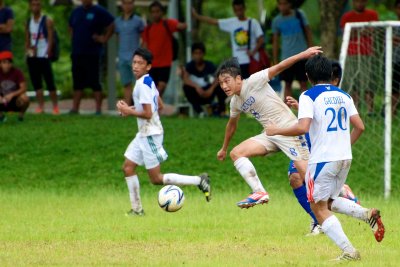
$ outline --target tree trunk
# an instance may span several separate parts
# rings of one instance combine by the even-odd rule
[[[321,21],[320,19],[321,39],[321,45],[323,49],[325,55],[330,58],[338,58],[339,51],[338,40],[338,33],[340,17],[347,0],[334,0],[336,1],[328,0],[319,0],[320,11]]]

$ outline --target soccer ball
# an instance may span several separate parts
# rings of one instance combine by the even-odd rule
[[[159,192],[158,196],[158,200],[159,206],[163,209],[168,212],[173,212],[177,211],[182,208],[185,199],[183,191],[177,186],[173,185],[167,185],[162,188]]]

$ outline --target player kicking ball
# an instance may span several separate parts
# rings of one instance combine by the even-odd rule
[[[357,260],[361,258],[359,253],[351,243],[344,232],[338,218],[331,211],[345,214],[369,223],[374,233],[375,238],[379,243],[384,237],[385,230],[378,210],[374,208],[368,209],[361,206],[346,198],[337,197],[344,184],[350,168],[352,157],[351,145],[356,142],[364,130],[364,126],[350,95],[331,84],[332,74],[332,68],[331,61],[321,55],[317,55],[308,60],[305,67],[307,76],[313,87],[301,95],[299,103],[298,123],[289,127],[282,127],[272,124],[268,125],[266,132],[268,136],[296,136],[310,132],[311,151],[306,174],[307,197],[313,211],[323,231],[343,252],[336,260]],[[350,123],[354,127],[350,133]]]
[[[198,176],[191,176],[172,173],[162,174],[160,168],[160,164],[167,159],[167,154],[163,147],[163,129],[158,112],[159,108],[162,104],[158,91],[153,80],[148,73],[151,68],[153,55],[146,49],[138,48],[134,53],[132,61],[132,70],[136,79],[136,83],[133,92],[133,100],[134,106],[130,106],[125,102],[121,100],[116,105],[118,110],[122,116],[133,116],[137,118],[138,131],[135,137],[129,145],[124,154],[125,158],[123,169],[129,192],[132,209],[126,215],[133,216],[140,216],[144,215],[140,195],[140,188],[138,176],[136,170],[137,166],[144,165],[147,170],[150,180],[153,184],[160,185],[196,185],[205,195],[208,202],[211,198],[211,193],[210,180],[209,176],[205,173]]]
[[[231,139],[235,133],[240,116],[242,112],[250,114],[265,128],[271,121],[281,127],[288,127],[297,123],[297,118],[271,87],[268,82],[280,73],[302,59],[306,59],[322,52],[319,47],[312,47],[300,53],[284,60],[278,64],[254,74],[247,79],[243,80],[241,76],[240,67],[235,57],[222,63],[217,72],[217,76],[220,86],[228,96],[232,96],[230,104],[230,117],[226,126],[225,135],[222,147],[217,154],[217,160],[223,160],[226,158],[227,150]],[[261,134],[250,138],[242,142],[231,150],[230,155],[235,167],[240,174],[251,188],[252,192],[248,197],[237,203],[237,206],[241,208],[248,208],[258,204],[268,203],[269,196],[258,176],[255,167],[248,158],[268,155],[282,150],[295,164],[303,180],[307,166],[307,162],[309,154],[304,135],[293,137],[280,136],[276,137],[267,136],[263,131]]]
[[[290,161],[289,165],[288,170],[289,181],[294,193],[299,203],[306,212],[312,218],[310,226],[310,231],[306,236],[313,236],[322,233],[322,230],[314,214],[311,209],[310,204],[307,199],[307,193],[305,184],[294,165],[293,161]],[[332,61],[332,80],[331,84],[335,86],[339,86],[342,75],[342,69],[340,65],[337,61]],[[339,194],[339,197],[347,198],[359,204],[358,200],[354,195],[350,187],[345,184],[342,188]],[[286,99],[286,104],[293,109],[298,110],[298,101],[289,95]],[[305,135],[309,149],[311,149],[311,145],[309,139],[309,135],[307,132]]]

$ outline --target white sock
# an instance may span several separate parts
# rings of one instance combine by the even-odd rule
[[[234,165],[238,171],[245,180],[247,183],[251,188],[253,192],[266,192],[266,191],[261,183],[254,166],[249,159],[245,157],[242,157],[237,159],[234,163]]]
[[[367,220],[368,216],[368,209],[364,208],[358,204],[351,200],[341,197],[339,197],[334,200],[333,201],[331,205],[331,211],[343,214],[359,219],[363,221]]]
[[[354,248],[345,234],[339,221],[335,215],[332,215],[326,219],[322,224],[321,227],[324,233],[341,249],[345,252],[347,252],[351,253],[355,251],[355,248]]]
[[[131,206],[134,211],[138,212],[142,210],[142,207],[140,195],[140,186],[139,182],[138,177],[137,175],[132,175],[134,176],[125,177],[129,192],[130,199],[131,203]]]
[[[198,176],[195,176],[183,175],[172,173],[168,173],[163,175],[163,184],[168,185],[199,185],[201,180],[202,179]]]

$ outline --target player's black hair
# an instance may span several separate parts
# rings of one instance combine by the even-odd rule
[[[244,7],[245,8],[246,7],[245,2],[244,0],[232,0],[232,6],[234,6],[239,5]]]
[[[140,47],[136,49],[133,56],[137,55],[141,57],[145,60],[146,60],[147,64],[152,64],[153,57],[152,53],[148,50]]]
[[[165,12],[165,7],[163,6],[161,2],[157,1],[153,1],[149,6],[149,10],[150,10],[154,7],[157,7],[161,9],[161,11]]]
[[[204,54],[206,51],[206,50],[205,46],[203,42],[196,42],[192,44],[191,51],[193,54],[194,50],[200,49],[198,50],[201,50]]]
[[[332,80],[337,79],[338,79],[339,84],[340,83],[342,76],[342,68],[339,62],[334,60],[333,59],[331,63],[332,65]]]
[[[233,77],[236,78],[239,74],[241,77],[241,71],[239,63],[236,57],[233,57],[222,62],[218,69],[216,73],[216,75],[217,79],[220,75],[224,74],[228,74]]]
[[[323,82],[331,82],[332,78],[332,65],[331,61],[327,58],[321,55],[317,55],[308,59],[305,65],[305,70],[308,77],[308,78],[312,84],[317,84]]]

